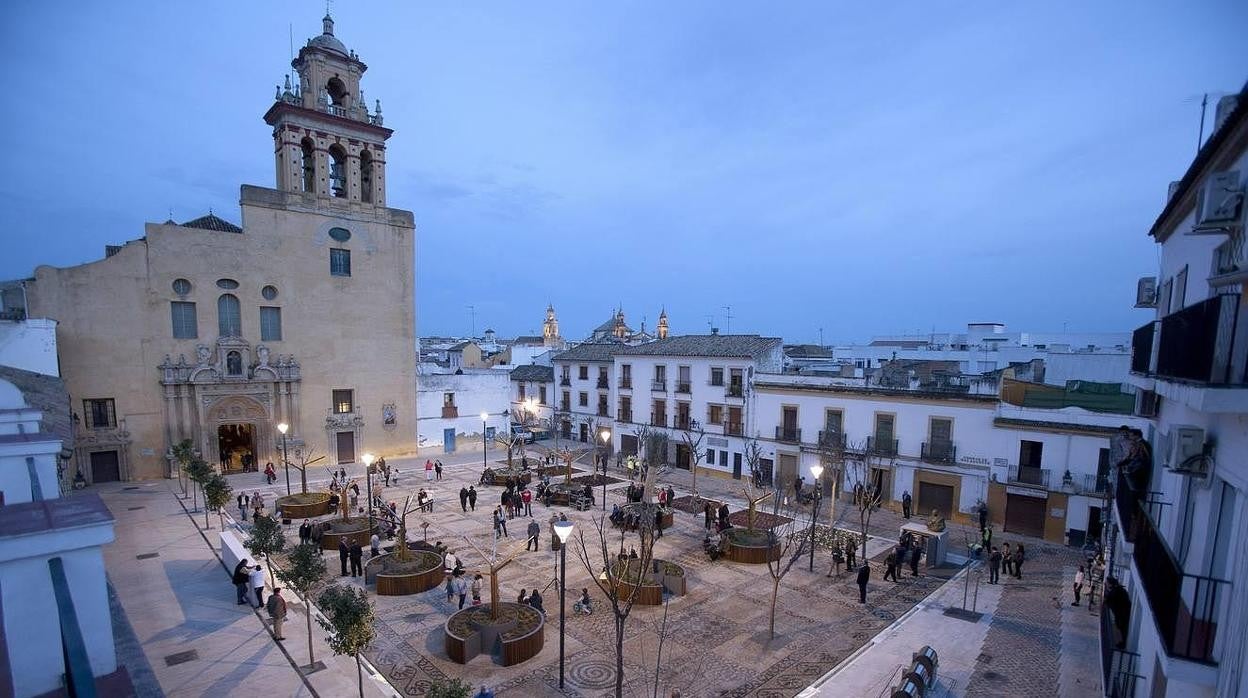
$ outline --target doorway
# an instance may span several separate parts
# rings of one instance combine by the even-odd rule
[[[444,453],[453,453],[456,449],[456,432],[454,428],[447,428],[443,430],[444,432]]]
[[[218,450],[222,470],[226,472],[249,470],[253,468],[255,463],[254,434],[254,425],[247,423],[221,424],[217,431],[218,441]]]
[[[1099,542],[1101,538],[1103,529],[1102,514],[1102,507],[1090,506],[1088,510],[1088,519],[1086,540]]]
[[[1047,497],[1031,497],[1017,494],[1007,493],[1004,528],[1005,532],[1042,538],[1044,534],[1044,519],[1047,507]]]
[[[954,490],[952,486],[942,485],[926,482],[918,482],[918,511],[923,515],[929,514],[934,510],[947,520],[951,519],[954,507]]]
[[[675,467],[679,469],[689,470],[691,466],[690,461],[690,450],[687,444],[676,444],[675,455]]]
[[[786,454],[782,453],[777,455],[778,461],[778,472],[779,482],[783,486],[787,487],[792,485],[796,481],[798,474],[798,468],[797,457],[792,454]]]
[[[740,480],[742,476],[742,453],[733,453],[733,479]]]
[[[100,451],[90,453],[90,462],[93,484],[116,481],[120,480],[118,451]]]
[[[337,460],[338,464],[354,463],[355,459],[355,445],[354,432],[336,432]]]

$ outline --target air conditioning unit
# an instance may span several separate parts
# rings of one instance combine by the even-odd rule
[[[1135,304],[1135,308],[1155,308],[1157,301],[1157,277],[1141,277],[1137,283],[1137,296]]]
[[[1239,226],[1243,208],[1244,193],[1240,180],[1240,173],[1236,171],[1213,173],[1206,181],[1199,191],[1196,213],[1196,222],[1190,234],[1229,234],[1234,226]]]
[[[1142,390],[1138,393],[1136,414],[1142,417],[1153,418],[1157,416],[1160,404],[1160,397],[1155,391],[1147,390]]]
[[[1168,461],[1171,468],[1176,471],[1204,474],[1206,469],[1205,448],[1205,431],[1198,427],[1191,426],[1173,425],[1170,430],[1168,448]]]

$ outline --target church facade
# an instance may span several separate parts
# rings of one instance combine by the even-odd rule
[[[379,101],[371,112],[359,84],[367,66],[334,35],[333,20],[325,17],[322,34],[308,41],[292,64],[299,79],[293,87],[288,80],[263,118],[273,131],[277,188],[241,186],[241,226],[211,214],[185,223],[146,224],[143,238],[107,248],[105,259],[70,268],[41,267],[24,283],[28,315],[57,320],[61,365],[76,423],[72,465],[90,481],[132,480],[170,476],[170,446],[188,438],[209,463],[229,471],[282,462],[280,424],[286,424],[287,449],[326,455],[325,465],[357,461],[365,451],[388,456],[416,451],[416,408],[413,213],[386,207],[385,145],[392,132],[383,125]]]

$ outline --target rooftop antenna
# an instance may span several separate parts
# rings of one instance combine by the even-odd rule
[[[1197,148],[1196,149],[1199,154],[1203,140],[1203,127],[1205,122],[1208,96],[1208,93],[1203,93],[1201,101],[1201,116],[1198,134]]]
[[[821,326],[819,329],[819,344],[821,348],[824,346],[824,342],[823,329]]]
[[[466,306],[470,313],[470,318],[471,326],[470,337],[475,337],[475,305],[468,305]]]
[[[730,306],[723,306],[726,312],[725,321],[725,334],[731,334],[731,321],[732,317],[731,310]]]
[[[708,323],[708,330],[714,330],[713,315],[706,315],[705,317]]]

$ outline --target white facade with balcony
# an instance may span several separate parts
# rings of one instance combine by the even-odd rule
[[[1172,186],[1170,198],[1149,233],[1161,247],[1155,297],[1141,297],[1139,305],[1155,307],[1155,318],[1134,333],[1131,382],[1141,389],[1140,408],[1152,417],[1144,435],[1152,446],[1151,471],[1146,490],[1136,497],[1121,480],[1115,500],[1117,530],[1113,540],[1113,566],[1132,600],[1125,638],[1103,623],[1102,643],[1107,694],[1128,696],[1248,696],[1248,540],[1248,386],[1248,301],[1245,297],[1245,183],[1248,173],[1248,90],[1219,104],[1216,128],[1181,181]]]

